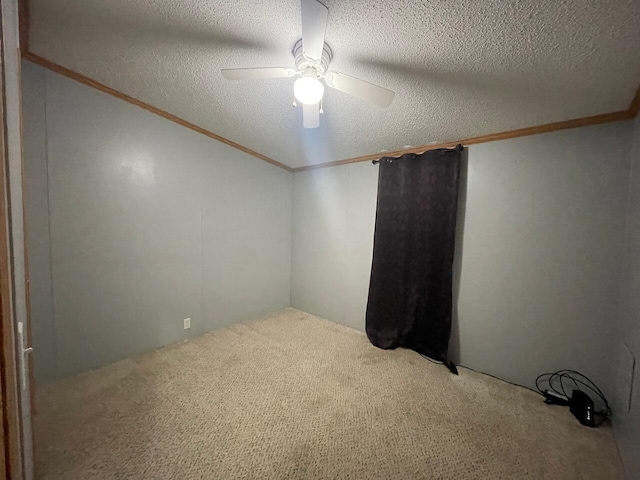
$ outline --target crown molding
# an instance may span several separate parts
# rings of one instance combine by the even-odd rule
[[[419,153],[442,148],[452,148],[459,144],[465,146],[545,133],[561,130],[576,128],[631,119],[636,115],[630,109],[628,110],[557,122],[531,127],[474,137],[465,139],[439,143],[433,143],[422,146],[388,152],[372,154],[330,162],[294,168],[293,173],[373,160],[385,157],[399,157],[406,154]]]
[[[640,111],[640,87],[639,87],[633,99],[628,111],[630,113],[631,117],[632,118],[636,116],[637,116]]]
[[[30,15],[29,0],[18,0],[18,11],[19,31],[19,35],[20,49],[22,56],[29,51],[29,44],[30,22]]]
[[[22,58],[64,76],[134,105],[182,126],[213,139],[261,160],[290,172],[294,171],[290,167],[262,154],[226,138],[207,130],[177,116],[132,97],[78,73],[44,58],[27,51],[23,53]]]
[[[373,160],[383,157],[398,157],[405,154],[418,153],[441,148],[452,148],[459,144],[465,146],[545,133],[631,119],[637,116],[640,111],[640,87],[637,91],[628,109],[621,111],[557,122],[531,127],[480,136],[459,140],[430,144],[418,147],[390,152],[372,154],[296,168],[292,168],[271,158],[189,122],[174,115],[125,94],[35,54],[29,52],[29,37],[30,21],[28,0],[18,0],[19,4],[21,49],[23,58],[55,72],[137,106],[173,122],[237,149],[245,153],[290,172],[299,172]]]
[[[382,157],[399,157],[405,154],[418,153],[441,148],[452,148],[459,144],[465,146],[545,133],[631,119],[635,117],[640,109],[640,88],[637,92],[630,106],[627,110],[557,122],[530,127],[452,141],[428,144],[423,146],[389,152],[372,154],[335,161],[295,168],[290,167],[273,159],[187,121],[170,113],[148,104],[44,58],[27,51],[23,53],[23,58],[55,72],[137,106],[187,128],[214,139],[273,165],[294,173],[378,159]]]
[[[292,173],[292,168],[262,154],[214,133],[176,116],[132,97],[91,79],[79,73],[66,68],[38,55],[31,53],[29,49],[30,29],[30,17],[29,0],[18,0],[19,28],[20,47],[22,58],[67,77],[120,99],[137,106],[196,132],[223,143],[229,146]]]

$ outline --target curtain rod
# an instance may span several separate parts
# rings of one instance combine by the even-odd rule
[[[422,152],[418,153],[413,152],[412,154],[418,155],[424,153],[428,151],[443,150],[449,150],[462,151],[465,147],[461,144],[459,144],[452,148],[444,148],[429,150],[428,149]],[[371,163],[375,165],[380,163],[380,159],[375,159],[371,161],[373,162]],[[393,158],[401,158],[399,157],[390,157]],[[384,156],[380,158],[386,158]]]

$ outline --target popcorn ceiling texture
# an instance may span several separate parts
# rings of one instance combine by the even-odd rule
[[[230,83],[222,78],[219,69],[265,66],[294,66],[290,51],[301,35],[299,0],[250,1],[202,0],[92,0],[31,0],[31,51],[46,58],[293,167],[297,167],[438,141],[448,141],[627,109],[640,82],[640,0],[509,0],[433,0],[378,0],[324,0],[330,11],[326,40],[335,54],[330,68],[376,83],[396,91],[396,98],[388,111],[327,88],[320,129],[303,130],[301,108],[292,108],[293,79]]]

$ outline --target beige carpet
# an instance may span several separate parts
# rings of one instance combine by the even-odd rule
[[[383,351],[371,346],[364,334],[291,308],[256,321],[220,330],[42,388],[39,394],[39,414],[36,420],[36,464],[38,478],[91,479],[217,479],[255,478],[400,479],[623,479],[622,468],[609,425],[593,430],[579,425],[566,408],[546,406],[535,393],[462,368],[459,377],[407,350]]]

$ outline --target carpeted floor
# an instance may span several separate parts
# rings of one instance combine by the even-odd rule
[[[36,465],[38,478],[89,479],[205,479],[267,478],[388,479],[623,479],[622,468],[609,425],[594,430],[579,425],[566,408],[546,406],[535,393],[465,369],[458,376],[408,350],[384,351],[372,347],[364,334],[291,308],[258,320],[214,332],[42,388],[39,393],[39,413],[36,420]]]

